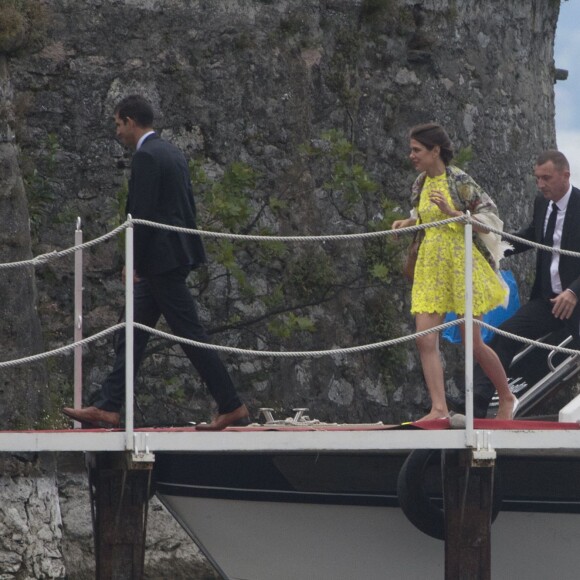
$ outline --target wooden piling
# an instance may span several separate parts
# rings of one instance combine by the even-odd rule
[[[495,461],[491,459],[485,460],[476,460],[471,450],[464,451],[444,451],[443,471],[445,516],[445,580],[491,580],[491,526],[493,502],[493,482]]]
[[[150,492],[152,468],[153,463],[132,463],[130,453],[99,452],[87,454],[95,546],[96,580],[142,580],[144,571],[145,542],[147,519],[147,510]]]

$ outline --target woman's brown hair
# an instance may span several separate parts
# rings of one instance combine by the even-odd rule
[[[448,135],[441,125],[435,123],[419,124],[410,130],[410,138],[419,142],[429,150],[431,150],[436,146],[440,146],[440,156],[446,167],[450,163],[454,155],[453,146]]]

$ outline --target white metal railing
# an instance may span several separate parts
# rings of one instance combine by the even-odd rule
[[[104,446],[111,450],[123,449],[135,452],[147,448],[154,450],[173,449],[215,449],[226,451],[239,448],[249,450],[261,444],[254,438],[264,433],[243,433],[244,443],[231,441],[226,433],[197,433],[195,439],[188,433],[135,430],[133,409],[134,391],[134,329],[138,328],[181,342],[205,348],[260,356],[309,357],[358,352],[393,345],[458,324],[465,324],[465,351],[466,419],[465,429],[442,432],[405,431],[403,437],[400,432],[390,430],[388,441],[380,438],[381,431],[366,433],[368,452],[389,449],[485,447],[490,445],[491,431],[475,430],[473,410],[473,340],[474,324],[487,327],[526,343],[560,352],[580,354],[580,351],[548,345],[510,335],[473,318],[472,251],[473,218],[468,215],[396,230],[397,235],[456,222],[464,222],[465,250],[465,317],[413,335],[369,345],[317,351],[286,352],[254,351],[190,341],[135,323],[133,308],[133,225],[137,224],[211,237],[220,237],[258,241],[274,240],[304,242],[365,238],[394,235],[396,231],[389,231],[321,236],[253,236],[187,229],[134,219],[129,215],[126,222],[105,235],[89,242],[84,241],[79,217],[77,224],[73,248],[40,256],[27,261],[0,265],[0,270],[32,264],[37,265],[75,253],[75,307],[74,344],[41,354],[12,361],[0,362],[0,368],[60,354],[74,348],[74,406],[82,406],[82,347],[98,338],[124,328],[126,335],[126,372],[125,431],[92,433],[86,430],[71,433],[30,432],[0,433],[0,451],[22,450],[101,450]],[[82,339],[83,249],[108,239],[125,230],[125,279],[125,323],[116,325],[87,339]],[[580,431],[541,431],[534,433],[526,429],[525,433],[517,431],[493,431],[493,447],[546,448],[580,449]],[[309,442],[299,433],[292,433],[291,440],[277,432],[276,441],[261,445],[264,450],[284,449],[343,450],[351,447],[342,433],[332,430],[326,434],[308,432]],[[562,410],[569,421],[578,421],[580,417],[580,395]],[[534,247],[580,257],[573,252],[548,248],[539,244],[529,243]],[[503,233],[507,238],[526,243],[528,241]],[[491,232],[503,234],[490,227]],[[363,436],[353,435],[358,440]]]
[[[451,218],[435,224],[423,224],[404,229],[408,231],[443,225],[457,221],[465,221],[464,231],[465,253],[464,259],[465,281],[465,318],[454,322],[465,324],[464,340],[465,344],[465,389],[466,409],[465,446],[473,448],[480,444],[475,433],[473,394],[474,387],[473,376],[474,367],[473,346],[474,341],[473,296],[472,278],[473,274],[473,229],[471,213],[467,212],[465,217]],[[133,284],[132,276],[126,276],[126,304],[131,306],[126,315],[126,361],[126,424],[127,450],[133,443],[133,407],[134,375],[132,351],[133,339],[133,317],[132,306]],[[238,239],[252,239],[256,241],[270,240],[315,241],[334,239],[352,239],[352,237],[367,237],[369,233],[332,236],[282,237],[278,236],[252,236],[196,231],[197,234]],[[192,233],[192,230],[157,224],[143,220],[133,220],[129,215],[126,239],[126,272],[133,272],[133,247],[132,223],[164,228]],[[189,340],[197,346],[207,347],[209,346]],[[143,330],[151,330],[147,327],[137,325]],[[428,331],[440,331],[439,326]],[[179,339],[175,337],[164,334],[166,338]],[[287,355],[306,354],[286,352]],[[371,232],[371,236],[375,237],[378,232]],[[398,230],[399,235],[404,230]],[[310,357],[315,353],[310,352]]]
[[[133,450],[134,441],[133,440],[134,418],[133,400],[134,390],[134,358],[133,354],[134,338],[134,306],[133,297],[134,293],[133,226],[130,224],[126,231],[125,280],[125,320],[126,324],[125,331],[126,335],[125,350],[125,387],[126,393],[125,408],[126,412],[125,421],[126,445],[126,450]],[[130,214],[128,217],[130,222],[131,217]]]
[[[464,333],[465,351],[465,387],[466,419],[466,447],[475,447],[474,424],[473,391],[473,372],[474,368],[473,353],[473,296],[472,273],[472,242],[473,230],[471,222],[469,218],[464,227],[465,253],[464,257],[465,283],[465,306],[464,321],[465,329]],[[467,212],[467,218],[471,217],[469,212]]]
[[[74,407],[79,409],[82,405],[82,345],[79,344],[83,337],[83,254],[82,249],[78,249],[74,255],[74,340],[75,344],[74,353]],[[83,236],[81,218],[78,216],[75,234],[75,246],[81,246],[83,242]],[[74,427],[80,428],[81,424],[75,420]]]

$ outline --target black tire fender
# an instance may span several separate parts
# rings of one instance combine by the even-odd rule
[[[406,517],[417,529],[434,538],[444,540],[445,536],[444,509],[430,498],[425,488],[426,470],[435,465],[441,466],[441,449],[418,449],[411,452],[403,464],[399,473],[397,484],[397,489],[399,504]],[[494,522],[501,508],[502,497],[499,471],[496,464],[494,475],[494,481],[492,515],[491,521]]]

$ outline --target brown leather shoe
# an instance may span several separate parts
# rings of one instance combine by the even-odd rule
[[[109,412],[92,406],[82,409],[77,409],[65,407],[62,411],[65,415],[79,422],[96,426],[101,426],[101,424],[107,427],[119,427],[120,423],[120,414],[117,412]]]
[[[243,404],[233,411],[223,414],[218,414],[209,424],[203,423],[196,426],[196,430],[217,431],[225,429],[227,427],[237,425],[245,425],[249,424],[249,413],[245,404]]]

